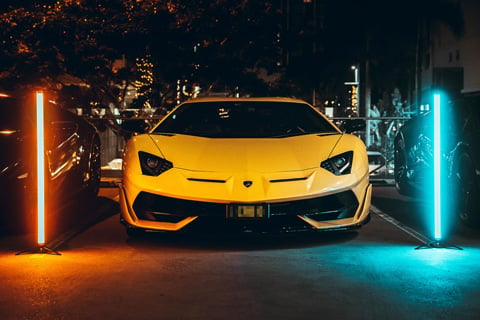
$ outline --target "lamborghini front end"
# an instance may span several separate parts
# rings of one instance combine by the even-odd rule
[[[368,179],[368,157],[363,142],[353,135],[343,133],[329,123],[328,130],[309,129],[307,124],[297,134],[257,133],[251,135],[203,133],[199,134],[170,129],[168,123],[160,130],[136,136],[130,139],[124,151],[123,164],[123,182],[120,189],[121,220],[129,230],[180,231],[195,228],[202,230],[236,228],[242,230],[287,231],[320,230],[333,230],[357,228],[368,221],[371,195],[371,186]],[[206,101],[206,104],[217,103],[215,114],[220,118],[235,115],[233,104],[259,104],[263,109],[263,102],[272,103],[268,101],[247,99],[230,101]],[[289,104],[293,108],[306,104],[295,100],[274,100],[276,104]],[[179,119],[183,115],[175,109],[170,116]],[[202,101],[190,103],[197,108],[202,109]],[[205,131],[208,125],[203,123],[200,127]],[[255,131],[258,125],[254,125],[249,132]],[[249,125],[252,126],[252,118],[248,118]]]

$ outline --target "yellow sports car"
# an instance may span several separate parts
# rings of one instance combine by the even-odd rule
[[[134,235],[146,230],[156,231],[204,230],[231,228],[252,231],[279,231],[324,230],[357,228],[368,221],[371,195],[367,154],[364,143],[356,136],[342,132],[323,115],[304,101],[286,98],[216,98],[195,99],[180,104],[147,133],[134,136],[127,142],[123,157],[123,183],[120,190],[121,222],[126,226],[127,234]]]

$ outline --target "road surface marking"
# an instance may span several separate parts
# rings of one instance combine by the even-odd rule
[[[429,243],[432,241],[431,240],[427,238],[427,237],[415,230],[403,224],[389,215],[383,212],[375,206],[371,205],[370,209],[372,213],[373,213],[380,217],[386,221],[419,241],[425,244]]]

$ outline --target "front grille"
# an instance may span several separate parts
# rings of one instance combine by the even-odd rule
[[[213,234],[217,233],[220,234],[229,234],[241,232],[272,233],[277,233],[297,232],[314,230],[314,228],[296,216],[276,216],[269,219],[253,220],[234,219],[230,220],[222,219],[218,217],[202,217],[195,220],[181,230],[185,232],[197,232]]]
[[[189,216],[215,216],[224,218],[226,215],[226,206],[225,204],[186,200],[161,196],[145,192],[141,192],[135,200],[133,206],[134,211],[139,219],[145,220],[167,222],[177,222]]]
[[[270,206],[270,216],[291,215],[303,215],[317,221],[326,221],[353,217],[359,204],[358,201],[352,191],[346,191],[326,196],[309,199],[277,203],[272,203]]]
[[[206,202],[180,199],[157,195],[145,192],[141,192],[134,202],[133,208],[138,218],[144,220],[176,223],[189,216],[209,217],[218,218],[221,220],[226,218],[228,210],[228,204]],[[359,204],[355,196],[352,191],[346,191],[326,196],[302,200],[298,200],[268,204],[269,214],[270,219],[279,219],[283,216],[290,216],[303,215],[311,219],[318,221],[326,221],[353,217]]]

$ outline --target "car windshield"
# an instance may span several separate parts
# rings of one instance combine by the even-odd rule
[[[154,129],[152,133],[181,134],[212,138],[277,138],[315,133],[320,134],[339,134],[338,130],[329,122],[308,105],[301,103],[278,102],[242,101],[229,101],[225,102],[197,102],[184,104],[170,114]]]

